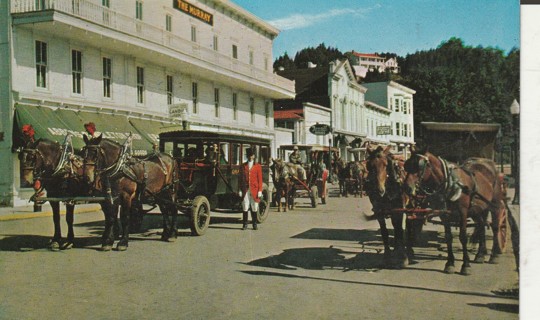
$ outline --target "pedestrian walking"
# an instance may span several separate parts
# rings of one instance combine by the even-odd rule
[[[263,186],[262,169],[261,165],[255,161],[255,153],[253,149],[250,148],[246,150],[247,161],[241,166],[240,174],[239,195],[242,199],[243,219],[243,225],[242,229],[246,231],[248,224],[248,211],[251,211],[253,231],[258,229],[257,222],[258,205],[262,197]]]

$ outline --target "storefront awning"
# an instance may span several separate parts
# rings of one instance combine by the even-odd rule
[[[94,122],[96,126],[97,132],[102,134],[104,138],[113,140],[122,143],[132,134],[132,145],[135,155],[145,155],[152,151],[153,143],[157,143],[157,139],[162,127],[170,125],[162,122],[144,119],[129,118],[123,115],[118,115],[63,109],[54,109],[45,107],[22,105],[16,105],[16,120],[18,133],[24,124],[31,124],[35,130],[36,138],[45,138],[56,141],[61,143],[68,133],[73,134],[73,144],[74,148],[79,149],[84,146],[83,136],[86,132],[84,128],[84,124],[90,122]],[[14,135],[14,147],[20,146],[20,139]]]

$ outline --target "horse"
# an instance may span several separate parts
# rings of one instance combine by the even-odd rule
[[[405,182],[405,191],[413,197],[419,194],[427,197],[433,206],[438,206],[450,210],[450,214],[440,216],[445,228],[445,238],[448,249],[448,256],[444,271],[448,273],[454,273],[454,257],[452,246],[451,221],[457,221],[460,230],[459,237],[463,250],[463,262],[460,274],[467,275],[471,274],[470,260],[467,249],[467,218],[472,218],[476,224],[479,247],[474,262],[483,263],[487,251],[485,237],[485,228],[488,212],[491,212],[492,220],[493,244],[490,262],[495,264],[501,252],[498,240],[499,225],[498,220],[499,213],[506,209],[511,216],[511,212],[506,201],[505,189],[501,180],[495,164],[492,160],[481,158],[469,158],[462,165],[458,166],[432,154],[427,149],[423,150],[412,150],[412,156],[406,161],[406,169],[408,173]]]
[[[88,192],[86,185],[83,181],[82,176],[82,158],[74,153],[71,143],[71,136],[67,135],[63,146],[57,142],[42,138],[35,141],[25,139],[25,145],[19,155],[22,167],[21,171],[22,181],[28,185],[33,185],[36,192],[33,198],[37,197],[45,189],[47,193],[47,197],[71,197],[83,195]],[[50,251],[55,251],[71,249],[74,245],[75,238],[73,226],[74,218],[74,203],[70,201],[66,202],[66,222],[68,226],[67,240],[63,242],[60,221],[60,201],[49,201],[53,212],[54,234],[50,242],[49,247]]]
[[[407,220],[407,239],[405,239],[405,235],[403,227],[404,214],[391,214],[391,220],[394,230],[394,257],[392,257],[389,241],[389,233],[386,225],[385,218],[391,209],[395,209],[404,208],[408,202],[402,191],[402,185],[406,175],[404,168],[404,162],[393,155],[390,151],[390,146],[384,149],[380,146],[374,150],[370,147],[366,148],[368,155],[366,162],[368,175],[366,183],[366,191],[373,208],[374,216],[379,223],[384,246],[384,262],[387,266],[393,259],[400,268],[406,267],[414,255],[413,247],[415,227]]]
[[[350,177],[349,182],[347,186],[349,191],[356,197],[357,196],[363,197],[364,187],[364,183],[367,178],[368,173],[366,167],[365,162],[355,161],[350,161],[347,165],[350,173]]]
[[[130,138],[123,145],[108,139],[103,139],[101,135],[99,137],[90,139],[85,134],[84,139],[86,145],[83,149],[84,153],[83,174],[89,185],[96,191],[106,195],[110,198],[109,202],[121,206],[120,215],[123,235],[117,246],[117,250],[122,251],[127,250],[129,239],[130,218],[132,214],[143,212],[142,203],[158,206],[163,216],[163,227],[162,240],[172,242],[177,238],[177,209],[175,203],[175,181],[178,170],[176,162],[170,155],[163,153],[155,153],[145,159],[130,158],[128,150]],[[112,224],[117,212],[105,212],[106,218],[105,229],[102,239],[102,251],[110,251],[114,243],[114,238],[112,234]],[[118,199],[113,201],[113,196]]]
[[[339,197],[343,196],[348,197],[348,182],[351,178],[352,177],[352,173],[351,169],[346,161],[341,158],[339,158],[335,160],[334,165],[335,163],[334,169],[336,174],[338,178],[339,188]]]
[[[288,163],[283,160],[279,159],[272,159],[272,164],[270,168],[272,172],[272,176],[276,190],[276,200],[278,207],[278,212],[281,212],[282,208],[281,198],[285,197],[285,206],[282,210],[285,212],[289,211],[287,209],[294,210],[294,201],[296,190],[294,186],[295,184],[293,180],[297,176],[298,172],[295,164]]]

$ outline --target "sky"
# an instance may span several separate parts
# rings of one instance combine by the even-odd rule
[[[499,48],[507,53],[513,48],[520,48],[520,13],[519,0],[231,0],[282,31],[274,41],[273,53],[275,58],[286,52],[293,58],[297,51],[307,47],[315,47],[321,43],[338,49],[342,52],[354,50],[361,53],[387,52],[396,53],[401,56],[418,51],[436,48],[443,42],[453,37],[461,38],[465,45]]]

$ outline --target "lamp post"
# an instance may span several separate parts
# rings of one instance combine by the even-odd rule
[[[186,108],[184,108],[181,112],[182,129],[184,130],[188,130],[188,123],[187,118],[188,116]]]
[[[520,172],[519,168],[520,156],[519,157],[520,149],[520,129],[519,125],[520,123],[519,119],[520,109],[519,103],[514,99],[510,107],[510,111],[512,115],[513,124],[512,122],[514,140],[513,144],[514,160],[514,165],[512,169],[512,173],[515,183],[515,191],[514,198],[511,204],[515,204],[519,205],[519,189]]]

